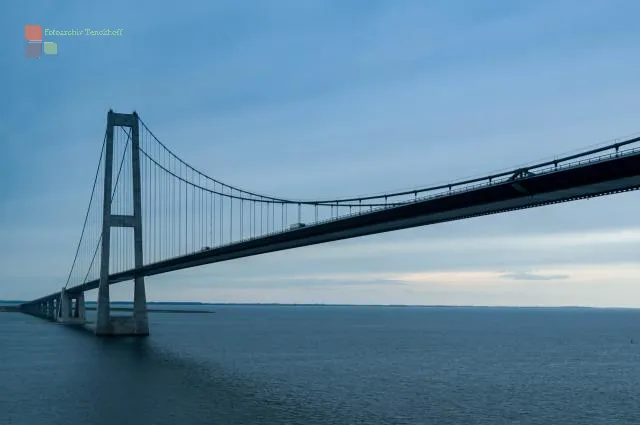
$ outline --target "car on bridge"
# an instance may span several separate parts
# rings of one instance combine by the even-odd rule
[[[306,227],[306,224],[304,223],[295,223],[291,225],[290,226],[290,230],[293,230],[301,228]]]

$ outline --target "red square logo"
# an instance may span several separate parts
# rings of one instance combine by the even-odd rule
[[[43,39],[43,35],[42,28],[40,25],[36,25],[28,24],[29,25],[25,25],[25,38],[30,41],[42,41]]]

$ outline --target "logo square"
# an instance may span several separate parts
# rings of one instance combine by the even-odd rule
[[[42,28],[40,25],[35,25],[27,24],[29,25],[25,25],[25,38],[30,41],[42,41],[43,37],[43,33]]]
[[[44,54],[49,55],[56,55],[57,53],[57,43],[53,42],[44,42],[43,45]]]
[[[42,48],[42,43],[37,42],[35,43],[27,43],[25,47],[25,57],[28,58],[39,58],[41,54]]]

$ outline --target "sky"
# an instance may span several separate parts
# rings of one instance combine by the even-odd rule
[[[110,108],[127,114],[136,109],[155,134],[182,158],[207,174],[232,185],[289,199],[356,196],[418,187],[480,175],[582,149],[640,132],[640,31],[636,23],[640,4],[631,0],[535,1],[286,1],[78,2],[38,1],[0,3],[1,96],[0,113],[0,299],[30,299],[57,291],[65,282],[76,247]],[[147,296],[150,301],[546,306],[565,305],[640,307],[640,193],[629,193],[459,221],[246,258],[147,278]],[[122,29],[121,36],[44,36],[58,45],[58,54],[34,59],[25,58],[24,24],[39,24],[48,29]],[[112,299],[132,300],[132,284],[112,285]]]

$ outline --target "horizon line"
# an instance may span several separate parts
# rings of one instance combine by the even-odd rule
[[[566,309],[570,308],[577,309],[640,309],[640,307],[604,306],[561,305],[554,306],[536,305],[463,305],[431,304],[360,304],[338,303],[284,303],[244,302],[213,302],[191,301],[147,301],[147,305],[151,304],[196,305],[214,305],[247,306],[301,306],[356,307],[410,307],[433,308],[529,308],[552,309]],[[18,300],[4,300],[0,299],[0,303],[22,304],[30,301]],[[109,305],[120,304],[133,304],[133,301],[111,301]],[[87,304],[97,304],[97,301],[86,301]]]

